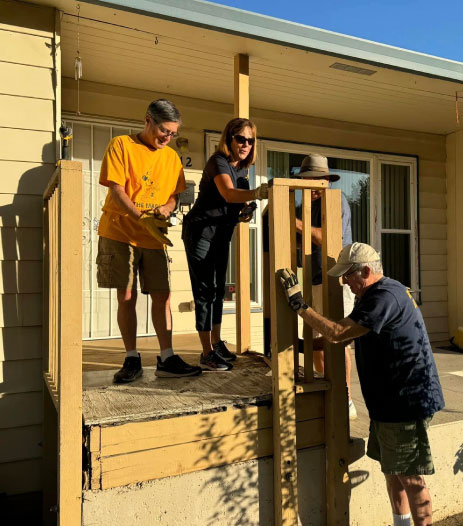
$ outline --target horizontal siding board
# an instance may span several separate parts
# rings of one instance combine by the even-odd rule
[[[37,491],[42,490],[42,458],[25,460],[0,464],[0,493],[4,493],[12,495]]]
[[[40,163],[48,163],[54,166],[56,161],[55,143],[54,142],[53,133],[49,131],[39,131],[20,129],[16,129],[0,127],[0,160],[26,161]]]
[[[446,167],[445,162],[435,161],[430,160],[426,159],[420,159],[419,164],[420,182],[421,184],[421,178],[425,178],[429,177],[438,178],[445,180],[446,178]]]
[[[0,361],[12,360],[35,359],[42,359],[42,327],[5,327],[0,329]]]
[[[0,463],[11,462],[22,460],[38,458],[42,456],[42,447],[39,445],[42,440],[42,425],[31,426],[6,429],[0,429]]]
[[[22,426],[37,425],[41,424],[43,417],[43,392],[39,391],[23,393],[13,393],[0,395],[0,429],[10,428]]]
[[[441,224],[445,225],[447,222],[447,213],[446,209],[430,208],[420,208],[420,223],[427,224]]]
[[[10,128],[18,128],[30,130],[48,131],[53,132],[54,128],[54,100],[37,99],[7,95],[0,95],[0,126]]]
[[[55,170],[54,164],[47,164],[11,161],[0,161],[0,173],[2,176],[0,183],[0,193],[7,193],[25,195],[37,195],[42,196],[45,189]]]
[[[40,326],[42,325],[42,294],[2,294],[0,300],[0,327]]]
[[[429,319],[429,318],[438,317],[436,318],[447,316],[448,309],[448,305],[446,301],[433,301],[424,303],[420,308],[422,312],[424,318]]]
[[[42,263],[38,261],[2,261],[0,266],[2,274],[2,279],[0,283],[0,294],[38,293],[42,293]]]
[[[448,297],[447,286],[422,286],[422,298],[423,302],[436,301],[447,301]]]
[[[0,226],[11,227],[42,227],[43,217],[43,200],[38,196],[19,195],[9,194],[0,194]]]
[[[0,0],[0,29],[8,30],[35,35],[53,37],[54,33],[54,11],[51,7],[46,7],[9,0]]]
[[[427,286],[447,286],[447,273],[445,272],[423,271],[422,269],[421,276],[421,283],[422,287]]]
[[[54,100],[53,77],[53,70],[45,68],[0,61],[0,77],[2,81],[0,89],[0,93],[9,95]]]
[[[0,394],[15,393],[21,393],[37,391],[42,388],[42,360],[23,360],[0,362],[3,377],[3,381],[0,385]]]
[[[447,240],[447,225],[443,224],[426,224],[420,223],[420,239],[434,239]]]
[[[420,241],[420,253],[423,255],[447,255],[447,240],[422,239]]]
[[[433,193],[446,194],[446,182],[445,178],[433,177],[424,177],[420,176],[419,181],[419,188],[420,192]],[[445,164],[443,164],[444,168],[445,170]]]
[[[447,200],[445,194],[426,192],[420,192],[419,197],[419,202],[420,208],[428,208],[447,209]]]
[[[1,240],[0,247],[0,261],[41,261],[43,256],[43,245],[42,228],[24,228],[2,227],[0,230],[0,236]]]
[[[429,336],[434,333],[448,333],[448,321],[447,317],[432,317],[430,318],[424,318],[424,319]]]
[[[422,255],[421,258],[421,269],[424,271],[430,271],[428,270],[437,271],[445,271],[447,268],[447,257],[443,255]]]
[[[449,336],[448,332],[444,332],[440,333],[432,333],[430,336],[430,341],[433,342],[447,342]]]
[[[2,50],[1,59],[3,61],[28,66],[34,66],[49,69],[53,69],[53,57],[52,53],[53,39],[44,37],[18,33],[0,28],[0,49]]]

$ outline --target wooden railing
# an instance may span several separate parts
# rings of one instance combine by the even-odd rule
[[[81,526],[82,476],[82,254],[82,167],[80,162],[60,161],[43,195],[44,279],[43,327],[44,351],[44,475],[44,514],[45,524],[57,523],[62,526]]]
[[[311,236],[311,189],[321,191],[322,207],[322,255],[323,315],[336,320],[343,318],[343,304],[342,287],[338,279],[328,278],[327,271],[333,266],[342,247],[341,194],[339,190],[329,190],[325,180],[273,179],[269,193],[268,220],[264,220],[264,249],[263,259],[264,275],[264,331],[265,349],[271,357],[273,396],[274,484],[275,526],[298,526],[298,502],[296,424],[296,394],[323,392],[325,412],[326,496],[326,523],[330,526],[345,526],[349,525],[348,510],[349,487],[348,468],[348,419],[346,382],[343,344],[332,344],[325,342],[325,370],[324,379],[313,378],[313,335],[310,327],[304,325],[304,377],[299,379],[299,348],[297,317],[288,307],[286,298],[281,286],[278,269],[291,268],[297,272],[296,239],[295,190],[303,191],[302,214],[302,250],[304,299],[310,304],[312,299]],[[310,397],[304,401],[310,404]]]

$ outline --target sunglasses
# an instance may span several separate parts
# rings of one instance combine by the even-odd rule
[[[242,135],[236,134],[238,135],[234,135],[233,137],[237,143],[241,145],[245,145],[247,143],[251,146],[253,146],[255,142],[255,138],[248,138]]]

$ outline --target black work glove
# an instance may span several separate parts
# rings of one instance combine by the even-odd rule
[[[278,273],[288,301],[289,306],[296,312],[305,305],[305,304],[298,281],[296,274],[290,269],[286,268],[287,269],[280,269]]]

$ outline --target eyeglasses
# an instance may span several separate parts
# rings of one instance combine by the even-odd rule
[[[160,124],[155,121],[151,115],[149,115],[149,117],[153,125],[155,125],[164,136],[168,138],[174,138],[178,137],[178,133],[170,131],[165,128]]]
[[[161,124],[156,124],[156,125],[161,133],[166,137],[169,138],[174,138],[178,137],[178,134],[175,132],[173,132],[164,128]]]
[[[252,147],[253,146],[255,142],[255,138],[248,138],[242,135],[238,134],[233,136],[237,143],[241,145],[245,145],[247,141],[247,143]]]
[[[349,278],[354,274],[359,271],[357,270],[359,269],[354,269],[347,273],[342,276],[344,279],[348,279]]]

